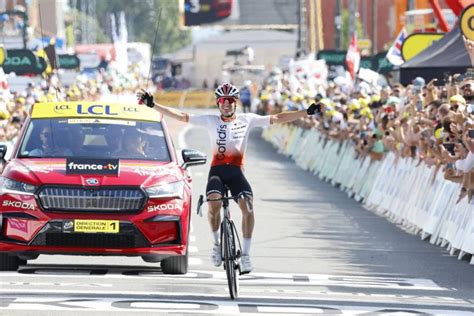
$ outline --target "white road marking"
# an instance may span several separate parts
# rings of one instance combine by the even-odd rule
[[[268,273],[252,273],[252,274],[240,276],[241,285],[283,285],[322,286],[335,286],[349,288],[368,288],[391,289],[402,289],[406,291],[421,290],[443,291],[450,290],[439,286],[431,280],[427,279],[405,278],[372,277],[366,276],[351,276],[319,274],[290,274]],[[37,270],[33,274],[29,274],[14,272],[1,272],[0,277],[4,280],[11,278],[17,281],[22,277],[27,277],[31,275],[35,277],[41,277],[82,278],[102,279],[127,278],[131,280],[182,279],[192,279],[194,283],[202,282],[209,283],[218,283],[227,282],[225,271],[190,271],[185,275],[165,275],[154,269],[144,266],[142,270],[139,270],[137,275],[126,275],[122,273],[132,270],[137,271],[136,267],[129,269],[118,267],[110,267],[105,275],[91,275],[89,272],[95,268],[82,267],[79,269],[75,269],[36,265],[38,266],[25,266],[25,269],[31,268]],[[202,264],[202,259],[190,257],[189,260],[190,265]]]
[[[271,299],[280,301],[260,303],[246,300],[248,299],[240,296],[238,301],[224,300],[216,300],[219,296],[215,295],[208,299],[181,299],[133,298],[114,297],[87,298],[83,296],[75,297],[68,296],[67,298],[59,296],[45,297],[26,296],[20,297],[0,297],[3,302],[3,309],[13,310],[62,311],[102,311],[127,312],[125,313],[151,311],[163,313],[170,312],[190,313],[203,312],[207,314],[217,314],[222,315],[244,313],[269,313],[310,314],[339,313],[345,315],[356,315],[366,313],[398,313],[403,315],[405,311],[410,314],[416,313],[463,315],[473,315],[470,311],[457,310],[453,305],[453,309],[428,308],[415,308],[393,307],[376,306],[363,303],[339,306],[333,304],[315,303],[314,301],[291,298],[289,303],[281,302],[281,298],[277,297]]]

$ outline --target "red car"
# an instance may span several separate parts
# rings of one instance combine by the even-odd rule
[[[146,262],[161,262],[162,272],[169,274],[187,274],[188,260],[187,250],[191,210],[191,178],[187,171],[187,166],[205,164],[207,157],[195,150],[182,150],[182,160],[176,154],[165,123],[159,113],[144,106],[85,102],[35,103],[24,126],[11,158],[4,166],[0,181],[0,271],[16,270],[20,264],[44,254],[141,256]],[[2,145],[0,149],[0,158],[5,157],[6,146]]]

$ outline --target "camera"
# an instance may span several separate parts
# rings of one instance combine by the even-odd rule
[[[474,129],[470,129],[468,132],[469,139],[470,138],[474,138]]]
[[[455,154],[454,152],[455,144],[453,143],[443,143],[443,147],[451,154],[453,155]]]

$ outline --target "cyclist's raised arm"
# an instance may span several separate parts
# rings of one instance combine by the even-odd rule
[[[294,121],[301,118],[321,112],[321,103],[316,104],[312,103],[306,110],[294,111],[281,112],[281,113],[271,115],[270,118],[270,122],[271,124],[280,123],[286,123]]]
[[[164,106],[154,101],[153,95],[147,91],[143,89],[139,89],[141,90],[137,92],[137,96],[140,102],[143,103],[149,107],[155,109],[159,112],[168,117],[184,122],[189,122],[189,114],[185,112],[172,108]]]
[[[270,118],[270,122],[271,124],[280,123],[288,123],[307,116],[308,115],[305,109],[300,111],[289,111],[271,115]]]

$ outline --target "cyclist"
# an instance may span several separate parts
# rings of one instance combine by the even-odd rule
[[[224,195],[225,185],[229,188],[233,196],[245,195],[249,200],[239,199],[238,203],[242,213],[243,244],[241,262],[241,273],[249,273],[253,268],[249,257],[250,252],[251,240],[255,222],[253,210],[249,209],[252,204],[252,189],[242,170],[244,157],[249,131],[252,127],[263,127],[278,123],[287,123],[315,113],[317,108],[317,104],[313,104],[306,110],[284,112],[272,115],[262,116],[252,113],[236,114],[236,107],[239,96],[239,90],[231,84],[225,83],[218,86],[215,91],[216,103],[221,115],[191,115],[185,112],[158,104],[150,93],[142,89],[137,94],[139,101],[156,110],[166,116],[180,121],[202,126],[207,128],[211,136],[213,151],[213,156],[206,189],[207,199],[219,199]],[[212,261],[215,266],[220,266],[222,262],[219,228],[220,222],[220,210],[223,202],[213,201],[209,203],[208,219],[212,230],[213,240]]]

